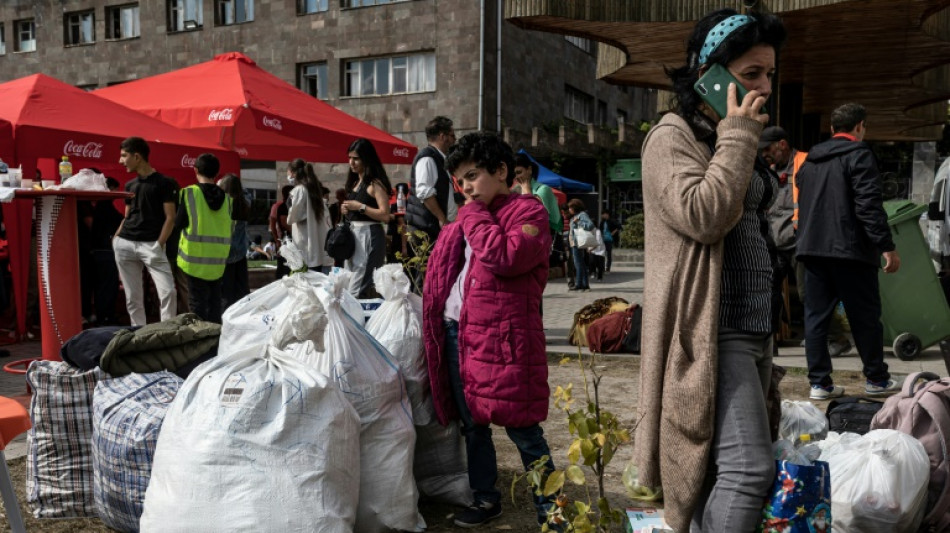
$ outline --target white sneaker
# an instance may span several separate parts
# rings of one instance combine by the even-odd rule
[[[842,397],[844,394],[845,390],[843,386],[832,385],[828,387],[823,387],[819,385],[812,385],[810,392],[810,399],[815,400],[825,400]]]
[[[867,380],[865,389],[867,394],[870,396],[880,396],[892,393],[898,391],[902,388],[902,384],[893,379],[889,379],[886,383],[875,383]]]

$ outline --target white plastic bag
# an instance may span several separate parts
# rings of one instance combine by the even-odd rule
[[[387,264],[375,270],[373,277],[375,288],[385,300],[374,313],[366,325],[366,329],[382,345],[388,350],[398,363],[402,372],[412,410],[414,424],[418,426],[428,425],[433,419],[435,415],[429,392],[429,380],[422,335],[422,301],[420,297],[412,293],[410,281],[400,264]]]
[[[832,513],[835,533],[916,533],[922,519],[927,499],[927,488],[930,472],[930,463],[923,445],[912,436],[893,430],[872,430],[859,438],[845,438],[847,432],[834,444],[823,451],[821,460],[829,462],[831,477]]]
[[[411,411],[399,367],[392,357],[362,326],[362,320],[343,312],[341,305],[347,294],[352,272],[342,271],[330,276],[330,291],[319,291],[318,295],[327,311],[326,352],[318,352],[310,341],[297,346],[292,353],[337,383],[359,413],[361,425],[359,442],[360,458],[360,498],[355,532],[372,533],[394,530],[407,531],[422,531],[426,524],[417,509],[418,493],[413,476],[413,452],[416,438],[411,416]]]
[[[74,175],[68,178],[60,185],[52,187],[55,189],[69,189],[89,191],[108,191],[107,181],[103,174],[95,172],[88,168],[84,168]]]
[[[806,401],[797,401],[783,400],[781,404],[782,413],[779,430],[779,439],[786,439],[794,445],[798,445],[802,435],[809,435],[812,442],[818,441],[826,437],[828,432],[828,422],[824,413],[811,403]]]
[[[359,438],[359,417],[342,392],[324,376],[270,345],[218,356],[197,368],[185,381],[165,417],[157,444],[140,526],[143,532],[249,531],[345,533],[353,531],[359,491],[359,452],[355,445]]]
[[[311,340],[322,352],[326,317],[326,312],[317,294],[329,284],[329,277],[317,272],[308,271],[291,274],[254,291],[229,307],[223,314],[219,351],[227,353],[239,351],[264,344],[270,344],[280,349],[290,349],[293,343]],[[345,311],[352,316],[362,316],[362,309],[354,297],[342,297],[342,304]]]

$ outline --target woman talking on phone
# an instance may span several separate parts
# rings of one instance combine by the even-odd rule
[[[721,10],[709,14],[696,24],[687,45],[685,66],[669,71],[676,99],[674,108],[648,133],[642,152],[646,251],[643,338],[639,408],[635,455],[641,488],[663,489],[666,519],[676,532],[751,532],[760,521],[763,501],[773,481],[774,469],[765,399],[770,382],[772,329],[770,308],[772,269],[764,214],[777,183],[757,154],[758,136],[769,119],[762,109],[771,93],[776,56],[786,34],[782,21],[772,15]],[[718,78],[703,86],[708,103],[693,87],[707,73]],[[727,90],[715,93],[716,85]]]

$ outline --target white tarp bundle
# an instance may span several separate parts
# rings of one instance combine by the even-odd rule
[[[353,445],[359,438],[359,417],[340,389],[322,375],[274,347],[261,345],[244,351],[222,353],[196,369],[184,383],[166,415],[157,445],[150,482],[146,493],[141,526],[142,532],[249,531],[343,533],[353,531],[361,481],[353,473],[360,470],[360,451]]]
[[[360,493],[356,527],[357,533],[373,533],[393,530],[408,531],[422,531],[426,524],[417,509],[418,493],[413,476],[413,455],[415,436],[408,399],[399,366],[388,352],[363,328],[361,319],[355,319],[343,310],[351,273],[344,270],[331,276],[329,290],[316,292],[327,312],[326,351],[320,352],[311,341],[296,345],[291,353],[336,383],[359,413],[361,425],[359,440],[360,462]]]

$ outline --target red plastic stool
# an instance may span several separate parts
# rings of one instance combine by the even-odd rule
[[[28,368],[32,362],[42,360],[38,358],[33,358],[31,359],[26,359],[10,362],[3,366],[3,371],[12,374],[26,375]],[[32,390],[28,381],[26,381],[26,387],[27,395],[32,395]]]
[[[7,465],[4,453],[7,444],[17,436],[31,428],[31,421],[25,408],[17,401],[0,395],[0,490],[9,523],[13,533],[25,533],[25,527]]]

